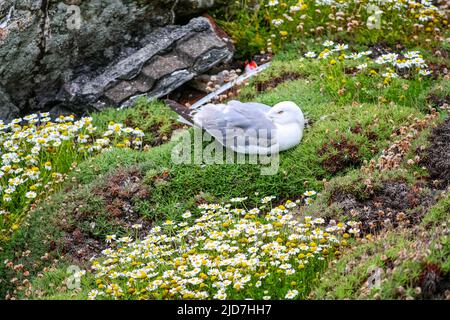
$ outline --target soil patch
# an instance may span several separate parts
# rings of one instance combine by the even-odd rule
[[[450,105],[450,95],[443,96],[443,97],[433,94],[431,94],[431,95],[427,97],[427,102],[432,105],[431,106],[436,108],[441,107],[446,104],[449,105]]]
[[[263,81],[256,81],[255,83],[255,87],[258,92],[260,92],[270,90],[275,88],[279,85],[283,83],[283,82],[296,80],[301,78],[302,76],[301,74],[293,72],[287,72],[278,77],[274,77],[269,80]]]
[[[188,106],[193,105],[193,104],[201,99],[206,96],[206,93],[199,90],[191,87],[189,83],[182,86],[165,97],[168,99],[173,100],[184,106]],[[190,107],[186,107],[187,110]]]
[[[82,207],[85,199],[79,199],[80,203],[72,213],[74,224],[62,223],[62,228],[66,233],[62,244],[65,255],[70,257],[75,260],[82,263],[87,261],[98,254],[109,245],[104,240],[105,234],[99,236],[95,229],[98,227],[104,232],[105,229],[111,228],[123,230],[127,234],[131,234],[140,238],[144,236],[151,227],[151,221],[141,216],[134,210],[136,201],[145,198],[149,196],[149,188],[142,182],[143,174],[139,169],[133,168],[126,170],[120,170],[109,177],[104,185],[94,188],[93,193],[104,201],[104,209],[97,212]],[[143,225],[141,229],[137,230],[132,227],[137,224]],[[56,243],[54,243],[51,249],[56,249]],[[109,226],[99,226],[105,223]]]
[[[410,187],[406,182],[389,181],[384,183],[383,188],[377,192],[369,199],[363,201],[359,199],[353,194],[337,192],[332,196],[330,205],[333,204],[347,215],[361,222],[361,230],[365,233],[375,233],[380,231],[386,227],[396,227],[401,224],[404,225],[414,225],[421,220],[428,210],[435,202],[434,195],[430,192],[425,192],[421,187],[417,186]]]
[[[427,300],[447,300],[450,296],[450,275],[443,272],[439,266],[432,264],[427,264],[423,269],[422,273],[419,277],[419,281],[417,285],[421,288],[421,298]]]
[[[138,169],[132,169],[128,170],[121,170],[109,177],[107,182],[104,186],[94,189],[94,193],[106,200],[106,207],[113,217],[123,218],[125,221],[129,220],[134,222],[137,220],[129,217],[129,214],[133,213],[132,207],[135,199],[143,199],[149,196],[149,189],[142,183],[143,173]]]
[[[361,164],[361,158],[359,154],[359,146],[355,142],[351,141],[350,142],[346,136],[342,136],[338,139],[332,139],[324,144],[318,151],[318,155],[323,158],[320,161],[324,169],[331,173],[335,174],[349,167],[353,166],[357,166]]]
[[[432,72],[433,79],[437,79],[442,76],[446,76],[449,72],[449,69],[447,65],[445,64],[429,63],[428,67]]]
[[[444,122],[433,130],[429,140],[431,144],[425,151],[421,162],[428,170],[433,187],[441,189],[447,188],[450,184],[450,118],[447,118]]]
[[[400,43],[393,45],[390,44],[385,41],[381,41],[369,48],[372,52],[373,53],[369,56],[372,58],[376,58],[382,55],[394,52],[400,52],[405,49],[404,45]]]

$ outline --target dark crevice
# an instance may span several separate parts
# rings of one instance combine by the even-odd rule
[[[430,176],[430,186],[433,188],[437,188],[443,190],[450,186],[450,118],[448,116],[442,124],[433,129],[431,136],[429,138],[430,145],[422,154],[421,164],[427,168]]]
[[[47,35],[48,31],[47,29],[49,2],[49,0],[42,0],[40,9],[42,17],[40,24],[40,36],[37,45],[39,50],[39,54],[37,56],[34,70],[31,72],[35,75],[34,80],[36,83],[40,81],[38,75],[42,74],[42,68],[44,67],[42,61],[45,56],[47,44]],[[38,93],[36,90],[33,90],[26,99],[27,101],[24,106],[20,111],[20,117],[32,113],[36,106]]]
[[[49,4],[49,0],[42,0],[41,8],[40,8],[42,15],[42,19],[40,25],[40,38],[38,43],[39,53],[37,57],[36,67],[40,72],[43,66],[42,61],[44,57],[46,52],[47,30],[48,12]]]

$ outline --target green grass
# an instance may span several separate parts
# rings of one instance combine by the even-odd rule
[[[318,5],[315,0],[305,0],[300,3],[296,0],[288,0],[269,6],[267,0],[250,1],[246,0],[238,0],[228,6],[224,6],[213,12],[220,26],[232,37],[238,50],[240,56],[247,58],[262,51],[275,52],[280,52],[293,41],[306,41],[317,38],[323,41],[327,39],[367,45],[381,43],[397,44],[402,43],[410,46],[414,46],[420,43],[423,48],[440,42],[439,35],[445,38],[448,33],[448,20],[443,9],[439,10],[439,15],[434,16],[431,23],[423,22],[418,19],[418,9],[412,5],[400,10],[394,9],[391,2],[383,3],[376,1],[347,1],[345,7],[339,7],[343,2],[336,1],[333,5]],[[372,5],[383,11],[379,17],[380,25],[373,28],[368,27],[369,17],[376,17]],[[299,6],[299,10],[291,12],[292,6]],[[273,23],[281,18],[282,23],[278,26]],[[342,14],[341,19],[336,19],[337,13]],[[421,25],[419,29],[414,26]]]
[[[127,108],[119,110],[114,108],[110,108],[100,112],[92,114],[93,120],[93,124],[102,130],[106,130],[109,122],[113,121],[117,123],[122,123],[129,127],[135,128],[137,127],[145,132],[144,143],[150,146],[158,145],[166,141],[170,136],[174,128],[175,120],[177,119],[177,115],[170,109],[165,107],[163,103],[158,101],[149,101],[144,98],[139,98],[132,108]]]
[[[193,204],[193,199],[202,192],[213,195],[219,199],[240,196],[253,196],[256,191],[261,195],[277,195],[281,198],[297,196],[305,191],[304,181],[309,181],[308,189],[321,189],[323,179],[330,179],[334,173],[327,171],[321,163],[336,152],[335,148],[328,148],[322,157],[317,157],[317,152],[331,139],[338,141],[345,137],[359,146],[358,157],[361,162],[372,158],[378,151],[387,146],[387,141],[394,128],[407,123],[408,117],[412,112],[409,108],[368,105],[339,107],[332,104],[310,104],[298,102],[305,97],[300,92],[303,84],[300,80],[278,87],[275,91],[263,95],[257,100],[270,104],[276,101],[291,99],[304,106],[304,111],[315,123],[306,130],[303,142],[297,147],[282,154],[278,174],[271,176],[262,176],[260,166],[247,164],[241,165],[234,164],[224,165],[177,165],[170,162],[172,143],[145,152],[123,151],[103,154],[80,165],[74,176],[84,184],[96,180],[96,182],[115,167],[120,167],[138,164],[150,172],[150,177],[163,171],[169,171],[169,179],[165,183],[159,184],[150,183],[151,193],[150,197],[139,204],[142,214],[160,218],[175,218],[179,210],[189,209]],[[372,141],[362,134],[350,132],[350,128],[354,127],[358,124],[377,132],[377,139]],[[355,167],[343,165],[340,175]],[[378,124],[373,124],[375,119],[379,120]],[[319,120],[324,115],[325,119]]]
[[[171,143],[143,152],[128,150],[119,150],[104,154],[80,164],[77,171],[69,177],[74,180],[72,190],[60,192],[46,200],[32,215],[26,226],[15,233],[11,241],[5,246],[0,258],[12,258],[12,254],[30,250],[30,258],[15,258],[16,263],[29,263],[49,252],[55,257],[60,257],[63,244],[60,242],[67,230],[81,229],[85,234],[102,241],[107,234],[115,233],[122,234],[129,232],[114,224],[114,220],[109,219],[104,200],[93,194],[92,190],[108,181],[108,177],[121,167],[138,166],[151,177],[146,180],[150,189],[150,196],[143,200],[138,200],[134,204],[139,215],[157,221],[168,219],[178,220],[180,213],[193,208],[199,199],[221,200],[237,196],[249,196],[253,201],[267,195],[276,195],[281,199],[300,196],[307,189],[322,189],[322,178],[331,178],[332,174],[323,169],[316,155],[317,150],[326,141],[335,135],[334,130],[338,130],[354,139],[359,139],[363,146],[366,141],[366,148],[361,148],[361,159],[370,159],[374,154],[369,151],[368,142],[364,139],[347,132],[349,127],[358,122],[365,124],[372,123],[374,117],[394,119],[397,125],[404,123],[411,111],[406,108],[398,108],[393,115],[392,108],[380,107],[369,105],[357,107],[347,107],[340,118],[336,113],[338,107],[331,105],[324,105],[309,109],[311,117],[328,114],[329,118],[319,121],[307,130],[303,143],[293,150],[283,153],[278,174],[271,176],[260,176],[260,167],[253,165],[212,165],[204,167],[196,165],[175,165],[170,162]],[[379,128],[379,139],[375,144],[378,148],[385,146],[394,125],[386,121],[386,125]],[[160,184],[149,183],[154,175],[169,170],[170,180]],[[79,204],[83,204],[84,220],[73,220],[74,210]],[[30,271],[34,276],[45,262],[35,265],[31,263]],[[286,87],[280,87],[278,100],[289,94]],[[0,270],[8,279],[14,275],[8,270]],[[89,230],[89,226],[94,222],[96,226],[96,230]],[[273,92],[264,99],[275,99]],[[345,168],[340,174],[344,174],[352,168]],[[2,285],[2,290],[7,290],[10,285]]]
[[[298,197],[306,190],[324,190],[324,181],[331,181],[325,189],[329,191],[335,189],[364,196],[363,176],[358,170],[364,161],[375,157],[390,144],[391,134],[399,127],[410,123],[412,116],[422,118],[427,110],[425,103],[430,92],[434,92],[443,98],[448,92],[448,84],[444,81],[429,83],[421,82],[417,79],[403,80],[381,89],[374,89],[373,79],[364,77],[359,79],[370,94],[362,93],[349,85],[348,96],[336,95],[333,88],[337,83],[334,79],[329,83],[323,79],[324,67],[320,62],[299,59],[298,48],[294,46],[278,57],[271,68],[253,81],[243,89],[238,99],[256,101],[271,105],[284,100],[296,101],[310,121],[300,145],[288,151],[282,153],[278,172],[271,176],[261,175],[261,166],[246,164],[213,165],[183,164],[173,164],[170,153],[177,142],[165,142],[175,128],[175,115],[161,103],[139,101],[137,107],[123,110],[109,110],[93,115],[95,125],[102,129],[106,128],[108,121],[123,122],[130,126],[138,127],[148,134],[145,143],[151,147],[142,151],[115,149],[84,161],[70,174],[62,189],[39,204],[22,227],[17,230],[9,241],[1,245],[0,261],[13,260],[15,265],[23,264],[30,273],[29,277],[0,265],[0,274],[0,297],[12,291],[15,286],[8,281],[16,277],[21,280],[28,279],[34,287],[33,298],[80,298],[84,293],[68,291],[61,282],[65,279],[67,266],[73,264],[80,264],[83,269],[89,265],[73,259],[70,253],[63,258],[67,245],[63,238],[78,229],[84,237],[103,243],[107,234],[133,235],[132,231],[118,219],[111,217],[111,199],[98,192],[119,174],[126,174],[134,170],[142,176],[139,185],[149,191],[145,197],[131,196],[129,203],[136,219],[142,218],[150,224],[159,224],[167,219],[178,221],[185,210],[193,210],[200,201],[219,202],[235,197],[248,196],[250,205],[265,196],[276,195],[279,201]],[[281,76],[287,72],[295,72],[301,75],[298,80],[282,82],[272,89],[262,92],[255,91],[255,84]],[[396,103],[398,89],[406,82],[412,91],[405,103]],[[61,259],[50,272],[38,277],[44,267],[49,267],[53,258]],[[397,174],[411,183],[415,178],[410,171],[408,174],[390,173],[385,176]],[[376,97],[380,94],[392,97],[391,103],[380,103]],[[417,145],[425,144],[429,130],[418,140]],[[83,290],[93,285],[88,278]],[[47,253],[51,254],[49,260],[40,259]],[[25,290],[16,294],[25,298]],[[403,245],[403,238],[399,238],[398,247]],[[436,210],[434,216],[442,215],[442,211]],[[395,244],[394,234],[388,240]],[[320,296],[320,286],[314,294]],[[350,151],[354,146],[357,150],[350,155]],[[337,68],[338,75],[345,77]],[[344,296],[344,285],[340,297]]]
[[[314,98],[318,98],[322,101],[332,101],[340,105],[346,105],[354,103],[370,103],[387,105],[392,104],[411,107],[418,107],[424,111],[428,110],[428,95],[429,89],[432,85],[433,79],[412,74],[408,79],[402,77],[390,79],[387,85],[385,82],[386,78],[381,75],[387,71],[387,67],[380,67],[374,64],[370,67],[371,60],[361,60],[357,61],[347,60],[339,61],[337,54],[334,58],[336,64],[330,66],[331,57],[327,60],[307,59],[299,59],[294,45],[291,49],[293,56],[288,55],[289,61],[284,56],[274,62],[272,67],[269,71],[258,77],[258,82],[262,82],[290,73],[295,73],[311,84],[307,86],[316,94],[306,95],[299,103],[307,102],[318,103]],[[448,84],[439,82],[434,85],[436,96],[443,97],[448,93]],[[348,72],[363,62],[369,62],[367,70],[354,74]],[[254,88],[245,88],[242,95],[253,99]],[[300,94],[306,94],[308,90],[299,90]],[[370,74],[370,70],[376,70],[375,76]],[[322,95],[317,95],[318,91]]]
[[[33,279],[32,284],[33,289],[27,298],[36,300],[40,299],[45,300],[81,300],[86,299],[87,293],[86,287],[87,288],[95,286],[95,280],[90,273],[88,273],[79,279],[74,276],[74,272],[80,270],[74,265],[70,265],[66,263],[62,263],[56,268],[52,268],[47,272],[43,273],[41,277],[37,277]]]

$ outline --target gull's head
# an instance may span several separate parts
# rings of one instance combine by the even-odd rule
[[[298,123],[303,129],[304,123],[304,117],[302,112],[300,108],[293,102],[289,101],[286,101],[275,104],[267,114],[270,119],[276,124],[287,124]]]

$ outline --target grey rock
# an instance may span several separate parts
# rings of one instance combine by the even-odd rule
[[[178,45],[178,50],[187,56],[191,59],[195,59],[208,51],[212,48],[221,48],[225,46],[222,40],[218,38],[213,32],[206,34],[197,34],[194,36]]]
[[[11,101],[7,93],[3,90],[1,86],[0,87],[0,120],[8,120],[19,116],[19,110]]]
[[[89,79],[84,75],[65,85],[58,95],[58,101],[52,101],[52,104],[73,104],[75,109],[79,106],[92,106],[96,109],[101,109],[108,106],[129,106],[133,101],[132,97],[145,95],[150,98],[158,98],[169,93],[202,72],[206,71],[216,64],[230,59],[233,53],[225,41],[217,36],[211,24],[207,18],[199,17],[191,20],[186,26],[173,26],[157,29],[148,40],[148,44],[139,50],[123,59],[116,62],[107,67],[103,72]]]
[[[101,90],[108,91],[115,85],[124,80],[129,82],[137,76],[150,57],[161,53],[151,51],[155,46],[147,47],[154,41],[158,42],[157,51],[164,47],[169,51],[174,42],[187,37],[182,28],[173,25],[179,17],[196,15],[209,6],[226,4],[226,0],[35,0],[0,0],[0,84],[3,88],[1,119],[5,119],[3,115],[29,112],[40,110],[69,110],[77,112],[88,110],[94,106],[82,107],[77,101],[93,101],[98,97]],[[138,94],[154,84],[151,80],[145,79],[135,84]],[[60,107],[56,106],[65,90],[70,104]],[[199,33],[205,24],[200,22],[187,32]],[[164,37],[157,39],[153,36],[159,32],[172,35],[168,38]],[[6,112],[7,105],[11,110]],[[9,104],[4,103],[8,99]],[[78,95],[80,89],[82,94]]]
[[[175,71],[189,67],[181,58],[176,55],[172,55],[160,56],[155,57],[154,59],[143,68],[142,73],[146,76],[152,79],[159,79]]]

